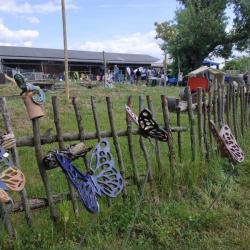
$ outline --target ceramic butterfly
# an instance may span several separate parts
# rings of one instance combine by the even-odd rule
[[[152,114],[148,109],[144,109],[140,112],[139,117],[136,116],[130,108],[129,106],[125,105],[125,109],[129,117],[139,128],[141,134],[145,137],[150,137],[156,139],[160,141],[167,142],[169,138],[169,136],[167,132],[164,129],[160,128],[156,121],[153,119]]]
[[[8,167],[5,170],[0,173],[0,201],[3,202],[7,202],[11,200],[8,193],[9,190],[17,191],[18,192],[23,190],[25,183],[25,179],[24,175],[19,169],[15,168],[11,160],[9,160],[8,155],[8,154],[3,147],[0,147],[0,166]]]
[[[81,173],[72,163],[70,159],[66,155],[59,152],[55,153],[56,158],[60,166],[75,188],[77,190],[81,200],[88,211],[95,213],[99,212],[99,204],[97,200],[97,196],[101,196],[103,194],[111,198],[115,197],[122,191],[123,187],[123,180],[121,175],[115,167],[114,161],[110,151],[110,147],[109,143],[106,139],[102,139],[96,146],[92,153],[91,157],[90,162],[89,172],[85,174]]]
[[[240,162],[244,161],[244,153],[237,143],[235,138],[232,133],[228,125],[223,125],[219,133],[218,131],[215,124],[211,119],[209,123],[210,128],[213,134],[216,139],[222,154],[226,157],[234,164],[240,163]]]

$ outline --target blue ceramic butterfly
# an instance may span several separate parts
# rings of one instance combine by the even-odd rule
[[[110,152],[110,147],[109,143],[107,139],[102,139],[96,146],[92,153],[90,164],[90,171],[85,174],[82,173],[72,164],[70,159],[64,154],[60,154],[60,152],[55,153],[57,160],[60,166],[64,172],[69,178],[71,182],[79,193],[80,198],[88,211],[95,213],[99,212],[99,205],[97,200],[97,196],[104,194],[109,197],[114,198],[122,191],[123,187],[123,180],[121,175],[115,167],[114,161],[112,156]]]

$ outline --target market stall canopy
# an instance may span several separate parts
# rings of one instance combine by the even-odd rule
[[[218,81],[219,84],[223,84],[224,82],[225,77],[225,73],[224,72],[210,67],[204,66],[201,67],[195,70],[190,72],[188,75],[188,77],[192,77],[201,76],[201,75],[203,76],[207,74],[212,75],[214,79]]]
[[[225,74],[224,72],[216,69],[205,66],[203,66],[195,70],[190,72],[188,75],[190,77],[199,75],[204,74],[208,72],[213,75],[220,75],[224,76]]]

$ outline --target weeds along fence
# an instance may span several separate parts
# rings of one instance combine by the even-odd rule
[[[56,131],[56,135],[41,135],[39,119],[32,119],[33,134],[26,136],[16,138],[16,146],[11,151],[12,159],[16,167],[21,168],[20,163],[19,154],[17,148],[28,147],[34,148],[35,156],[40,175],[46,194],[46,198],[33,199],[28,196],[29,190],[24,189],[20,194],[21,200],[15,202],[11,208],[5,204],[0,204],[1,217],[4,223],[4,226],[10,237],[15,238],[15,229],[11,217],[13,213],[20,212],[24,212],[28,225],[32,225],[32,210],[49,207],[50,217],[53,222],[57,222],[58,218],[58,213],[56,204],[64,200],[70,200],[76,217],[80,216],[77,201],[79,197],[68,181],[68,192],[54,194],[48,173],[43,164],[43,157],[48,153],[43,150],[43,145],[54,143],[58,143],[58,148],[61,150],[65,148],[65,143],[79,141],[87,143],[86,141],[95,139],[99,140],[105,137],[109,137],[113,139],[113,145],[115,149],[118,168],[126,181],[122,195],[124,202],[130,194],[127,188],[128,185],[134,185],[140,194],[141,188],[141,176],[137,168],[135,153],[135,136],[139,137],[139,144],[141,153],[144,159],[145,169],[149,169],[149,187],[151,190],[154,177],[154,173],[150,153],[146,146],[146,139],[140,136],[138,129],[133,128],[130,120],[126,117],[126,127],[122,130],[117,130],[115,124],[115,115],[113,111],[112,99],[106,96],[107,114],[109,122],[110,130],[106,131],[101,131],[96,99],[95,97],[91,96],[91,106],[95,128],[95,131],[86,133],[86,127],[83,127],[83,121],[79,105],[75,97],[72,98],[72,103],[78,130],[71,133],[63,133],[63,129],[59,109],[59,104],[57,96],[52,96],[52,102],[54,123]],[[229,85],[215,84],[207,94],[202,89],[198,89],[197,102],[193,104],[190,88],[186,88],[186,97],[187,107],[185,112],[182,111],[179,99],[176,99],[176,112],[169,114],[167,96],[163,95],[161,97],[162,118],[165,130],[178,134],[175,136],[170,136],[167,144],[159,141],[155,141],[154,154],[157,170],[159,176],[164,176],[164,172],[168,171],[172,182],[175,181],[178,163],[183,161],[183,132],[188,133],[189,141],[189,158],[193,161],[199,160],[208,161],[211,159],[214,153],[215,144],[208,126],[208,122],[211,118],[219,127],[226,123],[231,126],[236,138],[244,134],[249,124],[249,86],[240,86],[236,87]],[[14,133],[12,126],[12,122],[5,97],[0,97],[0,110],[2,114],[5,131],[0,132]],[[146,96],[147,105],[145,105],[144,96],[139,96],[139,111],[146,106],[151,110],[154,116],[153,103],[151,96]],[[122,149],[120,143],[121,137],[126,137],[128,150]],[[162,151],[166,152],[166,146],[168,149],[168,163],[166,163],[162,156]],[[127,105],[136,110],[131,96],[127,99]],[[130,165],[125,167],[124,160],[124,154],[130,159]],[[182,118],[188,119],[188,122],[186,127],[181,124]],[[170,119],[175,120],[176,127],[170,126]],[[84,158],[84,162],[87,168],[87,160]],[[165,168],[169,165],[169,169]]]

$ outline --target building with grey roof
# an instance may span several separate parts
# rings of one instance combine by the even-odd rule
[[[49,74],[58,74],[64,72],[64,51],[60,49],[33,48],[29,47],[0,46],[0,72],[6,72],[16,70],[23,72],[33,71],[42,72]],[[68,50],[69,71],[75,71],[96,74],[103,70],[103,64],[104,60],[103,56],[103,52],[80,51],[72,50]],[[133,68],[137,68],[141,66],[149,66],[160,59],[148,55],[138,54],[112,53],[108,53],[104,52],[105,58],[108,68],[112,69],[115,64],[124,72],[127,65]]]

